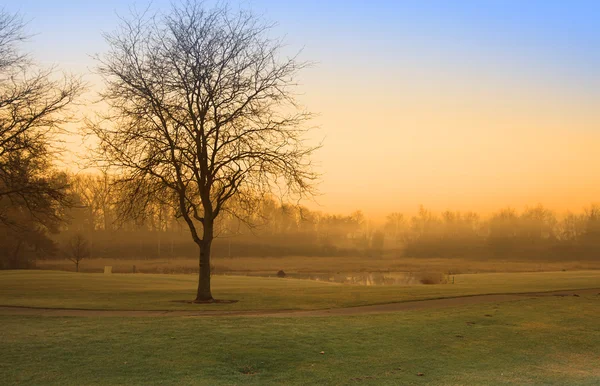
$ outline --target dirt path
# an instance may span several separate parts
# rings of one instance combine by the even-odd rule
[[[486,303],[496,303],[551,296],[600,296],[600,289],[583,289],[579,290],[509,294],[498,294],[478,295],[439,299],[410,301],[394,303],[320,310],[280,311],[276,310],[254,311],[210,311],[178,310],[153,311],[147,310],[99,310],[42,308],[7,306],[0,306],[0,315],[58,316],[91,317],[211,317],[237,316],[258,317],[299,317],[344,316],[387,313],[414,310],[446,308],[447,307],[456,307]]]

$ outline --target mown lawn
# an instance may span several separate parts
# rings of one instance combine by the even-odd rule
[[[220,299],[236,299],[239,303],[200,305],[188,304],[174,301],[193,300],[198,278],[193,275],[176,275],[116,274],[111,275],[45,271],[0,271],[0,305],[9,305],[60,308],[148,310],[194,309],[223,310],[321,309],[352,306],[491,293],[509,293],[591,288],[600,288],[600,271],[582,271],[478,274],[456,275],[454,284],[399,286],[377,286],[371,287],[289,279],[231,276],[213,276],[213,295]]]
[[[87,385],[92,384],[164,385],[275,384],[298,385],[314,384],[365,385],[502,385],[513,384],[600,385],[600,296],[594,295],[578,297],[548,297],[449,309],[412,311],[381,315],[342,317],[288,318],[122,318],[0,317],[0,380],[5,384]]]

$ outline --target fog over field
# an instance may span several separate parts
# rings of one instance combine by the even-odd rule
[[[371,1],[177,0],[88,2],[24,0],[0,5],[0,324],[0,384],[336,385],[354,384],[387,385],[600,384],[597,317],[600,313],[600,82],[600,4],[592,1]]]

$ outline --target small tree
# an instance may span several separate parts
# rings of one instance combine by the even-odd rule
[[[81,233],[77,233],[71,237],[67,243],[66,252],[68,259],[74,263],[76,268],[76,272],[79,272],[79,265],[80,261],[90,256],[90,247],[88,242],[85,238]]]

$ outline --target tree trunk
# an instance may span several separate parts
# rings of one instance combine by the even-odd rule
[[[79,272],[79,262],[78,261],[74,264],[76,264],[76,272]]]
[[[200,244],[199,271],[199,280],[196,301],[199,302],[205,302],[213,300],[210,281],[211,277],[210,259],[211,251],[211,246],[213,239],[213,235],[212,226],[205,224],[204,227],[204,232],[203,239]]]

